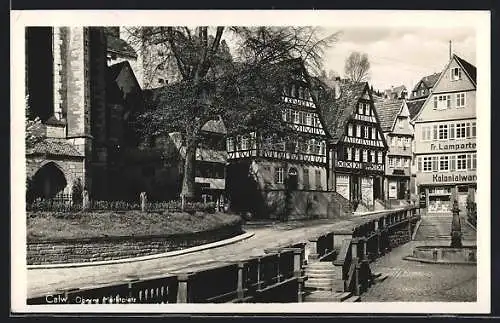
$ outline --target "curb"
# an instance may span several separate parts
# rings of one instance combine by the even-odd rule
[[[477,262],[472,262],[448,261],[436,261],[428,259],[418,258],[411,256],[410,256],[403,257],[403,260],[412,261],[423,263],[432,264],[450,264],[469,265],[477,265]]]
[[[246,232],[237,236],[227,239],[193,247],[180,250],[173,251],[157,254],[138,257],[118,259],[114,260],[90,262],[76,263],[50,264],[34,265],[27,265],[28,270],[46,269],[67,268],[85,267],[109,265],[143,261],[182,255],[205,250],[223,246],[238,242],[249,238],[253,236],[254,232]]]

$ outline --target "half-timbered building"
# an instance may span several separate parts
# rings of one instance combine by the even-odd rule
[[[294,69],[293,77],[284,86],[281,98],[282,112],[281,116],[285,126],[292,128],[295,136],[286,137],[279,135],[266,135],[259,129],[244,134],[228,135],[226,144],[228,154],[227,189],[233,210],[244,210],[252,212],[256,216],[267,217],[282,213],[285,191],[327,191],[327,136],[312,93],[308,74],[301,61]]]
[[[382,200],[384,196],[383,184],[387,146],[382,131],[369,87],[366,82],[353,82],[338,79],[333,92],[322,100],[323,116],[327,125],[327,130],[331,136],[328,147],[329,155],[329,164],[328,189],[337,192],[356,206],[360,203],[368,209],[373,209],[376,198]]]

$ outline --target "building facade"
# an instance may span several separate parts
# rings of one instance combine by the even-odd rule
[[[107,161],[106,130],[106,103],[105,99],[106,57],[106,45],[103,29],[88,27],[27,27],[26,32],[26,90],[30,112],[41,119],[46,140],[26,152],[27,166],[27,177],[34,182],[35,197],[52,198],[59,194],[69,194],[73,184],[78,181],[90,191],[94,186],[105,185],[93,174],[99,174],[106,166]]]
[[[387,153],[385,168],[385,174],[386,176],[384,184],[385,192],[385,199],[390,200],[409,200],[411,172],[413,137],[414,129],[410,122],[410,117],[407,105],[405,100],[388,100],[378,102],[375,104],[380,120],[382,129],[389,149]]]
[[[380,125],[379,119],[370,90],[366,82],[356,83],[338,80],[338,84],[334,89],[333,97],[329,103],[325,103],[323,112],[331,138],[329,142],[329,176],[328,181],[329,189],[340,194],[346,199],[356,204],[361,204],[369,209],[373,209],[376,200],[384,200],[384,178],[387,147]]]
[[[477,178],[476,171],[477,166],[476,139],[476,67],[454,54],[437,81],[418,114],[414,117],[415,129],[415,152],[417,168],[416,179],[421,205],[427,207],[428,214],[449,213],[453,200],[457,199],[460,207],[465,208],[467,194],[475,195]]]
[[[259,217],[275,216],[283,212],[283,201],[286,191],[319,192],[327,190],[327,163],[326,142],[327,136],[314,97],[311,92],[311,87],[308,75],[303,65],[299,63],[296,67],[295,77],[289,80],[283,91],[281,100],[284,107],[282,111],[282,121],[296,133],[299,139],[288,140],[279,135],[275,136],[265,135],[258,129],[244,134],[228,134],[227,141],[228,162],[227,189],[231,203],[231,207],[235,210],[249,211]]]

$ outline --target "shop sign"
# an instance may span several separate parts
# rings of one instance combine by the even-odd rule
[[[455,182],[473,182],[477,181],[477,176],[474,174],[454,174],[446,175],[434,174],[432,178],[432,181],[436,183]]]

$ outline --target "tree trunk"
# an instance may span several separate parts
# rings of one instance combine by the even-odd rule
[[[185,203],[193,200],[195,196],[195,169],[196,147],[196,142],[191,138],[186,138],[186,154],[184,162],[184,174],[182,182],[181,199],[181,206],[183,212],[185,208]]]

